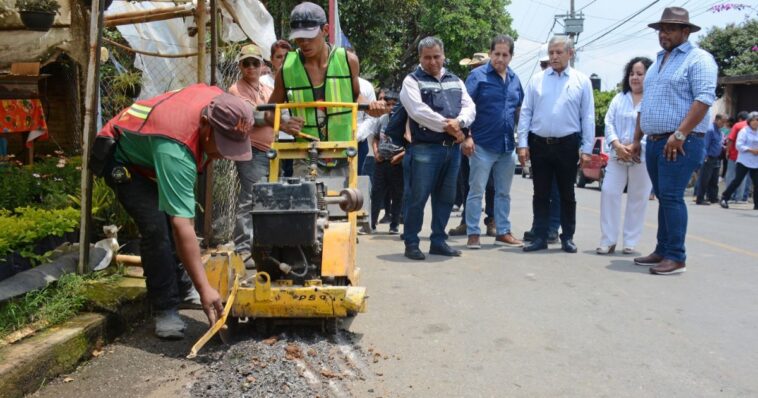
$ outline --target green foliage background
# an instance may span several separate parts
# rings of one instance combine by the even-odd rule
[[[712,54],[718,64],[720,76],[732,76],[758,73],[758,52],[754,49],[758,44],[758,19],[753,18],[738,24],[730,24],[722,28],[714,27],[698,42],[699,46]]]
[[[474,52],[487,51],[492,37],[500,32],[516,37],[516,33],[512,26],[512,19],[505,9],[510,0],[351,0],[339,2],[341,27],[361,60],[361,75],[371,80],[380,87],[397,87],[407,73],[415,67],[418,61],[416,45],[423,37],[435,35],[444,41],[446,57],[450,60],[448,67],[456,73],[466,72],[458,63],[460,59],[472,56]],[[289,15],[292,9],[301,0],[270,1],[266,4],[275,21],[281,21],[276,28],[277,37],[284,37],[289,31]],[[314,1],[328,10],[328,1]]]

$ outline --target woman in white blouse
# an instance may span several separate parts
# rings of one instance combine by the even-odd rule
[[[633,59],[625,66],[621,92],[614,97],[605,116],[605,142],[610,148],[610,160],[607,166],[601,193],[601,236],[600,245],[596,250],[597,254],[614,253],[620,232],[622,199],[624,188],[627,187],[627,199],[623,232],[624,254],[631,254],[639,241],[643,227],[645,213],[652,185],[644,163],[644,152],[640,158],[633,158],[631,152],[637,115],[639,110],[643,92],[643,83],[647,69],[653,62],[649,59],[642,56]],[[645,146],[643,141],[643,151]]]
[[[758,187],[758,112],[754,111],[749,114],[746,126],[738,132],[735,147],[739,153],[736,162],[736,175],[730,184],[723,193],[720,203],[721,207],[728,208],[728,200],[743,180],[746,174],[750,174],[754,187]],[[758,198],[754,191],[753,197],[754,201],[754,210],[758,210]]]

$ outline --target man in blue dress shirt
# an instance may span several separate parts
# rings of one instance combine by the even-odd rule
[[[718,189],[719,172],[721,160],[721,156],[724,150],[723,143],[723,137],[721,131],[726,119],[723,115],[717,114],[711,127],[706,134],[705,141],[705,156],[703,166],[701,167],[697,182],[696,197],[696,204],[701,205],[706,205],[719,202]]]
[[[646,153],[646,164],[655,194],[659,200],[657,244],[655,250],[650,255],[633,259],[636,265],[649,266],[652,274],[672,274],[686,271],[685,239],[687,226],[687,209],[683,197],[686,186],[694,170],[703,162],[704,136],[709,127],[707,113],[714,100],[718,69],[713,57],[707,52],[692,45],[688,40],[689,33],[700,31],[699,27],[690,23],[687,9],[677,7],[667,7],[663,12],[661,20],[648,26],[658,31],[659,42],[663,50],[658,53],[656,61],[648,70],[644,83],[644,93],[635,131],[635,140],[631,156],[639,156],[642,135],[647,134]]]
[[[569,66],[569,62],[574,53],[572,40],[566,36],[553,36],[548,45],[550,67],[534,77],[527,86],[518,124],[518,157],[522,166],[531,158],[534,188],[533,209],[536,227],[534,240],[522,250],[529,252],[547,248],[550,192],[554,176],[557,181],[561,205],[561,248],[567,253],[577,253],[577,248],[573,241],[576,223],[576,205],[574,187],[580,150],[582,162],[590,162],[595,133],[594,112],[594,102],[591,83],[587,76]]]
[[[514,47],[514,40],[508,35],[498,35],[490,42],[490,61],[472,71],[466,81],[467,91],[476,105],[476,117],[471,127],[471,133],[460,146],[463,154],[469,157],[470,168],[468,193],[465,214],[468,238],[467,247],[471,249],[481,248],[479,223],[481,215],[482,201],[489,176],[492,171],[495,194],[494,199],[494,220],[496,228],[495,244],[517,247],[523,246],[522,242],[513,236],[509,219],[510,207],[510,191],[515,169],[515,142],[514,133],[517,115],[524,96],[520,80],[508,65],[512,58]]]

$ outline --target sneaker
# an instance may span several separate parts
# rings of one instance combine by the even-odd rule
[[[358,231],[358,235],[368,235],[372,233],[371,228],[367,225],[364,224]]]
[[[650,268],[649,271],[651,274],[660,275],[669,275],[678,273],[682,273],[686,271],[686,266],[684,262],[679,262],[669,259],[665,259],[657,265]]]
[[[243,251],[238,252],[238,254],[244,263],[246,269],[255,269],[255,263],[252,257],[252,256],[251,252],[247,250],[243,250]]]
[[[461,224],[456,227],[451,229],[448,231],[448,235],[453,236],[463,236],[467,234],[467,229],[466,224]]]
[[[390,227],[389,230],[389,234],[391,235],[395,235],[399,234],[399,230],[398,227]]]
[[[493,222],[488,223],[486,229],[486,235],[489,236],[496,237],[497,235],[496,227],[494,221],[491,221]]]
[[[180,317],[177,309],[172,309],[170,310],[158,311],[155,315],[155,333],[157,337],[169,340],[178,340],[184,338],[185,323]]]
[[[729,207],[728,203],[726,199],[721,199],[720,204],[721,207],[725,209],[728,209]]]
[[[190,290],[186,293],[182,299],[182,301],[179,306],[180,309],[202,309],[202,305],[199,293],[192,285]]]
[[[467,247],[469,249],[480,249],[481,247],[480,240],[480,236],[475,234],[468,236]]]
[[[662,255],[656,253],[652,253],[647,256],[634,258],[634,264],[641,266],[656,266],[664,260]]]
[[[494,245],[503,245],[511,247],[523,247],[523,242],[514,237],[510,232],[502,235],[498,235],[495,240]]]

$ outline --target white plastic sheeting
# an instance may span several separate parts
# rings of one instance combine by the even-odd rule
[[[118,26],[118,30],[131,47],[138,50],[163,54],[181,54],[197,52],[197,38],[188,36],[188,28],[196,26],[193,16],[152,22]],[[257,0],[219,0],[219,6],[222,10],[225,27],[221,41],[242,41],[249,38],[259,45],[268,59],[270,47],[276,39],[274,31],[273,19],[262,4]],[[149,98],[167,91],[178,89],[196,82],[197,57],[173,58],[137,55],[135,61],[135,67],[142,71],[142,90],[139,98]],[[110,15],[136,11],[175,7],[176,4],[168,2],[129,2],[115,0],[105,14]],[[239,20],[240,27],[233,23],[230,15],[223,5],[228,4]],[[209,57],[206,67],[209,72]],[[188,3],[186,7],[195,7]]]

